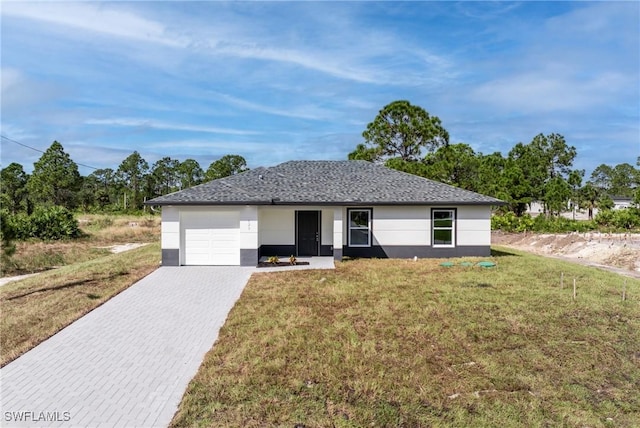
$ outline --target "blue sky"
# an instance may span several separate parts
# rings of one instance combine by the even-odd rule
[[[2,135],[43,151],[57,139],[76,162],[100,168],[115,167],[136,149],[150,164],[164,156],[196,159],[203,168],[226,153],[244,155],[250,167],[266,166],[293,159],[344,159],[362,140],[361,133],[384,105],[403,98],[439,117],[455,143],[463,141],[484,154],[500,151],[505,155],[516,142],[529,143],[536,134],[560,133],[579,151],[574,166],[590,171],[599,164],[634,163],[640,152],[640,2],[279,2],[6,2],[1,2]],[[19,161],[29,173],[40,154],[2,139],[1,166]],[[81,174],[88,175],[93,170],[81,166]]]

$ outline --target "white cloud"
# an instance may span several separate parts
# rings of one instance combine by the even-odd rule
[[[285,109],[270,106],[253,102],[226,94],[219,93],[215,93],[215,95],[231,105],[241,108],[279,116],[315,120],[324,120],[335,117],[335,113],[329,110],[318,107],[314,105],[293,105]]]
[[[186,40],[167,34],[166,27],[162,24],[139,16],[133,13],[98,4],[84,3],[74,3],[54,2],[50,3],[34,2],[3,2],[2,15],[41,21],[88,32],[105,34],[111,36],[178,47],[185,46]]]
[[[17,70],[12,68],[8,68],[2,67],[0,71],[2,77],[0,80],[2,94],[4,97],[5,91],[6,91],[20,83],[23,79],[22,74]]]
[[[254,135],[261,134],[261,132],[255,131],[235,129],[185,124],[172,123],[151,119],[127,118],[112,118],[108,119],[87,119],[84,123],[88,125],[100,125],[111,126],[134,127],[167,130],[172,130],[209,133],[216,134],[243,135]]]
[[[183,150],[189,149],[200,153],[204,151],[205,152],[224,150],[228,151],[232,148],[239,151],[248,151],[255,152],[264,151],[266,145],[271,144],[267,142],[245,141],[240,142],[226,139],[219,140],[205,139],[207,140],[197,139],[185,139],[181,140],[171,140],[160,142],[154,142],[147,145],[150,149],[162,149],[179,147]]]
[[[375,70],[349,65],[350,61],[339,61],[346,58],[337,52],[333,52],[333,58],[328,58],[326,54],[319,52],[301,51],[296,49],[286,48],[276,48],[268,46],[261,46],[253,44],[240,44],[236,43],[220,45],[216,43],[211,46],[211,53],[227,55],[249,59],[272,61],[294,64],[305,68],[321,72],[336,77],[363,83],[382,83],[381,76]],[[337,61],[335,53],[338,56]]]
[[[488,20],[498,18],[519,7],[519,3],[509,3],[498,1],[464,1],[455,3],[456,10],[468,17],[483,20]]]
[[[2,15],[44,22],[71,29],[69,37],[78,39],[77,30],[139,42],[152,43],[168,47],[177,48],[185,53],[211,55],[292,65],[349,81],[368,84],[412,85],[429,83],[440,70],[449,68],[448,60],[397,38],[394,34],[369,28],[361,28],[361,24],[345,18],[352,26],[341,23],[319,31],[318,24],[327,25],[327,21],[318,18],[316,23],[310,20],[308,30],[319,36],[312,44],[296,33],[297,37],[285,37],[278,27],[257,25],[257,16],[247,18],[234,15],[221,15],[222,19],[229,19],[212,27],[210,23],[176,14],[171,21],[152,20],[120,5],[116,6],[112,3],[53,3],[9,2],[3,4]],[[397,65],[390,69],[378,65],[385,58],[403,58]],[[426,70],[410,73],[407,61],[420,61]],[[145,50],[137,54],[137,60],[154,61],[155,55],[145,56]],[[163,67],[172,67],[170,60]]]
[[[582,110],[610,102],[610,95],[624,91],[629,83],[625,76],[615,73],[609,73],[584,80],[580,80],[567,76],[558,76],[542,71],[538,73],[532,73],[510,76],[488,82],[473,90],[471,96],[478,102],[490,104],[498,108],[523,112],[553,111],[560,110]]]
[[[2,122],[0,128],[1,134],[7,137],[20,142],[37,138],[37,135],[30,130],[27,130],[23,128],[6,122]]]
[[[567,12],[550,17],[537,26],[524,27],[514,40],[518,42],[507,56],[492,58],[483,64],[489,68],[483,69],[491,78],[480,83],[471,91],[470,99],[477,103],[490,105],[499,111],[514,113],[553,112],[564,111],[571,114],[627,105],[636,99],[639,82],[638,67],[639,56],[638,45],[638,13],[630,13],[629,4],[619,3],[584,3],[572,8]]]
[[[0,97],[2,106],[3,115],[3,119],[7,118],[31,108],[35,105],[40,105],[58,96],[65,91],[61,86],[51,83],[34,79],[24,74],[21,70],[3,67],[0,71],[1,73],[1,93]]]

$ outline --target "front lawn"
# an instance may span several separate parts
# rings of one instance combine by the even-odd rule
[[[633,427],[640,418],[640,281],[626,278],[627,301],[621,299],[625,277],[591,268],[503,249],[493,259],[499,266],[489,269],[459,264],[449,268],[438,265],[443,260],[360,260],[341,263],[335,271],[304,271],[254,274],[185,394],[172,426],[281,426],[294,427],[430,426],[489,427],[552,426]],[[577,299],[573,300],[573,277],[577,285]],[[564,287],[560,287],[561,272],[564,276]]]

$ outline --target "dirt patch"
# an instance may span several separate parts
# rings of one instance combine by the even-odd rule
[[[27,274],[23,275],[8,277],[0,278],[0,286],[4,285],[10,282],[28,278],[35,275],[38,275],[38,273],[30,273],[32,274]]]
[[[125,243],[127,244],[122,244],[103,247],[97,247],[100,248],[104,248],[109,250],[110,252],[115,254],[127,251],[147,245],[149,244],[147,243]]]
[[[601,267],[609,267],[620,273],[629,272],[629,276],[640,277],[640,234],[612,234],[595,232],[562,234],[506,233],[495,230],[492,234],[492,243],[533,253],[548,256],[558,257],[583,264]]]

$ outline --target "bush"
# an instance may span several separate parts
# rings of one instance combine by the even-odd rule
[[[562,217],[554,217],[548,218],[542,215],[533,218],[528,214],[518,217],[512,212],[508,212],[503,215],[494,215],[492,218],[492,230],[501,230],[509,232],[525,232],[529,231],[553,233],[580,232],[584,232],[592,230],[596,228],[595,222],[589,221],[582,221],[572,220]]]
[[[610,210],[606,209],[608,210],[600,210],[595,217],[594,220],[599,226],[610,226],[612,223],[614,212]]]
[[[612,231],[619,230],[623,230],[628,231],[640,229],[640,209],[634,208],[627,208],[618,210],[602,210],[598,213],[593,221],[581,221],[568,219],[564,217],[554,217],[548,218],[543,215],[532,218],[528,215],[518,217],[512,212],[508,212],[502,215],[496,215],[492,216],[491,223],[493,230],[502,230],[508,232],[521,232],[530,231],[552,233],[585,232],[597,229],[604,229]]]
[[[640,209],[634,208],[624,208],[626,209],[614,210],[603,210],[598,213],[595,218],[595,221],[598,225],[615,229],[623,229],[625,230],[640,229]]]
[[[45,240],[55,240],[73,238],[79,237],[81,234],[78,223],[72,212],[61,206],[54,206],[45,208],[37,208],[29,218],[32,233],[31,236]]]
[[[538,232],[557,233],[580,232],[587,232],[596,229],[596,226],[593,221],[581,221],[569,219],[562,217],[555,217],[547,218],[541,214],[535,219],[534,230]]]
[[[16,239],[21,240],[25,240],[32,237],[34,229],[31,223],[30,218],[26,213],[18,213],[15,215],[11,216],[10,221],[12,229],[13,228]]]
[[[509,232],[524,232],[533,230],[534,224],[534,219],[530,215],[526,214],[518,218],[513,212],[508,212],[502,215],[494,215],[491,219],[491,226],[493,230],[501,230]]]
[[[519,219],[513,212],[509,211],[504,214],[500,215],[493,215],[491,219],[491,226],[492,230],[501,230],[509,232],[514,232],[516,228],[519,223]]]
[[[74,217],[72,212],[61,206],[55,206],[51,207],[39,207],[29,216],[23,213],[12,215],[8,213],[3,213],[2,218],[3,236],[11,236],[15,239],[20,240],[25,240],[31,238],[38,238],[44,240],[54,240],[74,238],[79,237],[81,234],[77,220]]]

